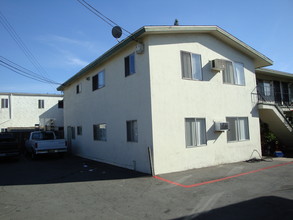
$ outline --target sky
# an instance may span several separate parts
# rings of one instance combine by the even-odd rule
[[[2,21],[0,25],[0,58],[11,61],[18,65],[41,75],[58,83],[63,83],[88,64],[117,44],[117,40],[111,36],[112,27],[92,13],[76,0],[0,0],[0,11],[2,15]],[[133,32],[145,25],[173,25],[175,19],[178,19],[180,25],[216,25],[223,29],[274,61],[274,65],[267,67],[268,68],[286,72],[293,73],[293,0],[287,0],[208,0],[150,0],[146,1],[128,0],[119,1],[115,0],[85,0],[96,9],[128,31]],[[49,94],[61,94],[57,89],[58,85],[36,81],[18,74],[0,65],[0,92],[44,93]],[[3,15],[27,49],[26,54],[3,26]],[[123,35],[121,40],[127,35]]]

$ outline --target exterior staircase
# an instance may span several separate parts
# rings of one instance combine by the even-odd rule
[[[263,96],[262,92],[257,88],[257,93],[251,93],[257,96],[257,104],[261,121],[269,125],[269,128],[285,146],[289,148],[293,148],[293,123],[291,115],[292,115],[293,107],[292,105],[285,104],[270,98]]]

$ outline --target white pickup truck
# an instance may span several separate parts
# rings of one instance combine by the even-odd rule
[[[67,151],[66,141],[63,139],[56,139],[54,132],[50,131],[35,131],[30,133],[30,136],[28,140],[26,140],[25,145],[27,153],[31,154],[30,155],[33,160],[37,155],[43,154],[47,154],[56,153],[62,155],[66,153]]]

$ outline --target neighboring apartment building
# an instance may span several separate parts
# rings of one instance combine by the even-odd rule
[[[259,119],[257,105],[251,100],[251,94],[256,87],[255,68],[271,65],[272,61],[235,37],[216,26],[147,26],[140,29],[98,58],[60,86],[58,90],[64,91],[64,121],[65,131],[73,152],[80,156],[148,173],[159,174],[246,160],[250,158],[256,150],[261,154]],[[227,126],[229,121],[229,131]]]
[[[288,148],[293,148],[293,74],[277,71],[269,69],[256,69],[257,87],[258,100],[259,113],[261,121],[268,124],[269,128],[278,138],[281,142],[280,145],[284,145]]]
[[[63,130],[63,95],[36,94],[20,93],[0,93],[1,104],[0,113],[0,132],[11,131],[17,131],[34,129],[36,127],[43,129]]]

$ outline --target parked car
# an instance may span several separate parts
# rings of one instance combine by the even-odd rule
[[[26,152],[30,154],[31,158],[34,159],[37,155],[50,154],[57,154],[64,155],[67,151],[66,141],[63,139],[56,139],[55,133],[51,131],[35,131],[30,133],[29,139],[25,141]]]
[[[14,157],[16,158],[20,156],[20,150],[17,139],[15,138],[13,134],[7,133],[0,133],[0,158],[7,157]]]

